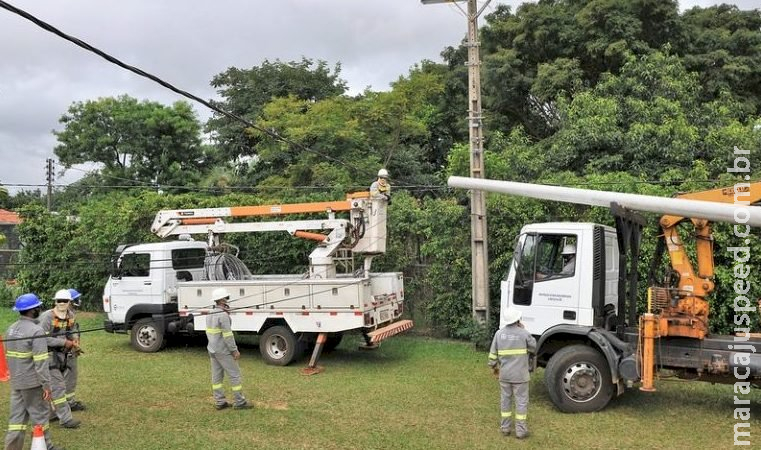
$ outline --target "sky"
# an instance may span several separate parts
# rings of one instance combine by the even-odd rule
[[[390,83],[407,73],[412,66],[425,59],[441,62],[440,53],[445,47],[457,45],[466,33],[467,21],[454,4],[422,5],[419,0],[229,0],[213,2],[206,0],[7,0],[11,4],[133,66],[153,74],[202,98],[218,98],[209,80],[229,67],[252,68],[267,60],[297,61],[304,57],[341,65],[341,78],[347,81],[351,95],[369,88],[376,91],[388,90]],[[136,98],[170,104],[184,98],[137,75],[120,68],[48,32],[10,12],[0,8],[0,182],[13,193],[27,185],[45,185],[46,158],[54,158],[55,137],[51,131],[62,129],[58,121],[72,103],[125,94]],[[91,166],[76,166],[62,174],[62,166],[56,165],[56,185],[64,185],[79,179]],[[681,9],[722,3],[708,0],[680,1]],[[485,13],[492,11],[497,4],[519,5],[523,0],[492,0]],[[758,8],[758,0],[728,1],[744,9]],[[212,115],[203,105],[192,104],[202,122]]]

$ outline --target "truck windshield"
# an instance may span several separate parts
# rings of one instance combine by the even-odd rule
[[[199,248],[195,248],[193,249],[177,249],[172,251],[172,268],[175,270],[185,270],[190,269],[203,268],[206,255],[206,250]]]

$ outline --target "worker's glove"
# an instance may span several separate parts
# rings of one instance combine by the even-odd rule
[[[72,340],[66,339],[65,342],[64,347],[67,351],[68,350],[72,348],[76,346],[75,342]]]
[[[50,401],[52,398],[51,390],[49,389],[43,389],[43,400],[46,401]]]
[[[234,360],[238,360],[240,357],[240,352],[236,351],[235,350],[232,354]]]
[[[492,366],[492,373],[494,377],[498,378],[500,373],[500,370],[498,366],[494,366],[493,368]]]
[[[77,356],[77,357],[82,355],[83,353],[84,355],[84,351],[77,345],[71,351],[73,355]]]

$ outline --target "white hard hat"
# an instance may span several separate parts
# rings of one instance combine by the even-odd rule
[[[61,289],[56,292],[54,298],[56,300],[62,300],[71,301],[72,297],[70,291],[67,289]]]
[[[215,302],[225,299],[227,299],[231,296],[225,288],[217,288],[212,291],[211,300]]]
[[[387,170],[383,168],[378,171],[378,175],[377,176],[381,178],[388,178],[389,176],[389,174]]]
[[[505,313],[505,324],[510,325],[515,323],[521,320],[522,315],[521,311],[510,306]]]
[[[573,244],[565,244],[562,250],[561,254],[564,255],[575,255],[576,253],[576,246]]]

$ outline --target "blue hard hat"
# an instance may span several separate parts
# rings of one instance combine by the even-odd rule
[[[76,290],[77,289],[69,288],[68,290],[71,296],[72,302],[72,304],[78,307],[81,303],[81,293]]]
[[[20,296],[16,299],[14,307],[11,309],[14,311],[23,312],[43,305],[38,296],[32,293],[28,293]]]

